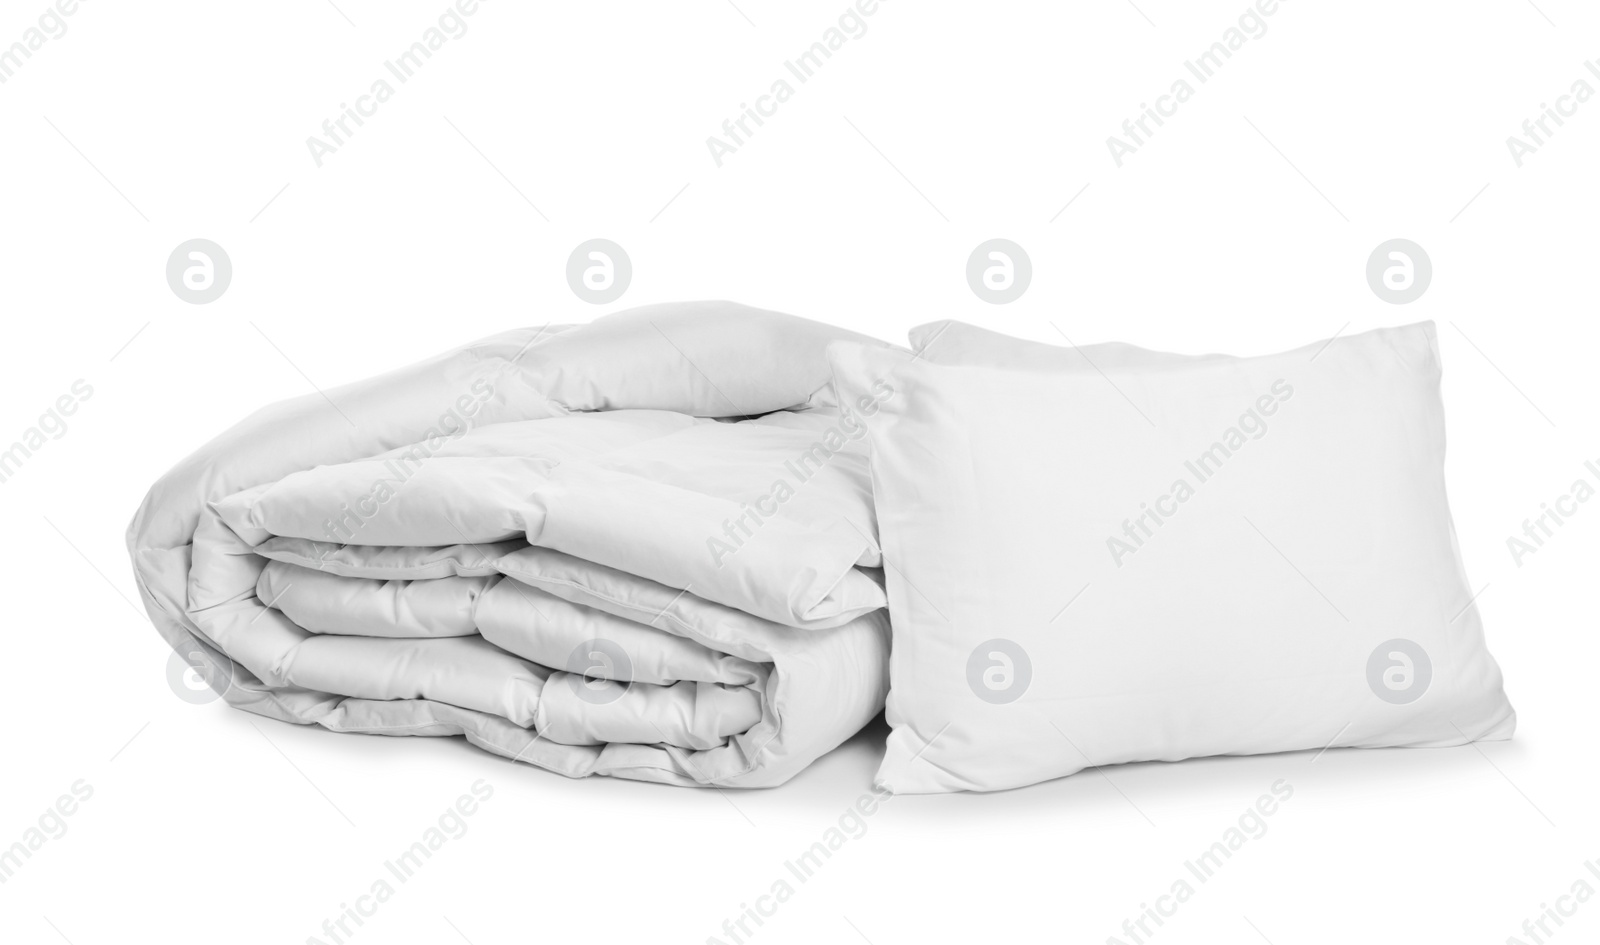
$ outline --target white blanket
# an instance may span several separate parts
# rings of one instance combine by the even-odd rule
[[[756,787],[781,783],[851,735],[881,709],[886,694],[887,623],[862,427],[828,395],[824,348],[850,332],[727,303],[691,303],[622,312],[582,327],[518,328],[391,374],[265,408],[198,451],[155,484],[127,535],[140,590],[156,627],[177,651],[214,668],[229,704],[272,718],[342,731],[397,735],[461,735],[482,748],[571,776],[601,774],[680,784]]]

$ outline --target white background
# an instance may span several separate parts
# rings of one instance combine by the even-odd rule
[[[4,328],[0,440],[8,444],[79,377],[95,389],[68,426],[0,487],[0,562],[5,604],[0,844],[10,845],[78,778],[95,794],[0,890],[0,937],[9,942],[306,942],[480,777],[494,798],[348,942],[502,943],[573,939],[704,942],[770,887],[870,784],[885,732],[881,721],[781,789],[739,794],[561,777],[499,760],[454,740],[342,736],[177,700],[164,679],[169,651],[137,611],[122,532],[148,486],[182,456],[261,404],[366,376],[510,326],[581,321],[647,301],[726,297],[902,340],[908,326],[950,316],[1037,340],[1123,340],[1165,350],[1264,353],[1382,325],[1437,319],[1445,362],[1450,492],[1466,563],[1521,726],[1514,741],[1446,750],[1339,751],[1128,766],[997,795],[894,798],[747,942],[1107,941],[1280,777],[1295,797],[1150,940],[1158,942],[1502,942],[1580,879],[1600,848],[1595,802],[1595,549],[1600,503],[1591,503],[1519,568],[1505,542],[1599,460],[1594,279],[1600,103],[1589,102],[1518,168],[1504,140],[1581,77],[1600,50],[1600,13],[1574,0],[1314,4],[1291,0],[1119,170],[1104,144],[1247,8],[1243,0],[960,4],[891,0],[720,169],[704,144],[845,10],[844,0],[518,4],[492,0],[319,169],[304,143],[436,20],[445,2],[86,3],[0,90],[0,291]],[[565,284],[566,255],[590,237],[614,239],[632,255],[635,279],[618,303],[586,305]],[[196,236],[218,241],[233,258],[233,284],[218,302],[190,306],[168,289],[163,268],[173,247]],[[1033,285],[1012,305],[986,305],[965,284],[967,254],[992,236],[1016,240],[1033,258]],[[1366,256],[1393,236],[1416,240],[1433,259],[1433,285],[1411,305],[1386,304],[1365,283]],[[5,2],[0,45],[22,38],[45,1]],[[1553,940],[1592,941],[1600,932],[1600,905],[1585,904]]]

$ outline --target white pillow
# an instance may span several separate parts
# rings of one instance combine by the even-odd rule
[[[1442,746],[1509,737],[1515,725],[1461,565],[1443,483],[1444,434],[1435,328],[1425,323],[1367,333],[1264,358],[1172,357],[1120,346],[1079,351],[1011,340],[962,325],[936,345],[919,329],[920,353],[839,342],[829,352],[842,403],[854,404],[876,389],[866,422],[893,627],[888,747],[877,781],[888,790],[907,793],[1007,789],[1111,763],[1350,746]]]
[[[921,357],[937,363],[1003,367],[1015,369],[1085,371],[1115,367],[1146,367],[1175,366],[1229,358],[1224,355],[1209,354],[1196,356],[1158,352],[1119,342],[1103,343],[1078,347],[1063,347],[1026,341],[958,321],[944,320],[915,327],[909,331],[910,348]]]

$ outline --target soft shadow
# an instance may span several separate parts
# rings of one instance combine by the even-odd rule
[[[1181,817],[1184,808],[1251,802],[1280,778],[1288,780],[1303,797],[1332,799],[1395,795],[1423,804],[1429,794],[1451,790],[1462,780],[1513,778],[1533,757],[1526,743],[1514,740],[1446,748],[1333,749],[1244,756],[1216,756],[1173,762],[1145,762],[1108,766],[1022,788],[990,793],[896,796],[886,803],[901,817],[943,828],[961,828],[963,819],[997,825],[1031,819],[1121,818],[1131,823],[1160,825],[1163,817]],[[524,763],[514,763],[472,746],[462,737],[416,738],[359,737],[250,717],[276,739],[338,740],[339,752],[377,770],[416,763],[459,767],[464,777],[487,777],[543,804],[558,803],[570,794],[574,800],[614,799],[619,806],[644,805],[665,816],[700,817],[710,802],[721,806],[731,824],[741,820],[760,827],[763,812],[785,815],[809,810],[831,817],[870,791],[890,729],[881,713],[856,734],[783,785],[766,789],[688,789],[611,777],[568,778]]]

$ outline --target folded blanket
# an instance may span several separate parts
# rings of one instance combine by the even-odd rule
[[[871,340],[820,324],[727,303],[688,303],[632,310],[577,327],[549,326],[508,331],[381,377],[264,408],[199,450],[154,485],[127,533],[138,586],[157,629],[175,650],[211,669],[229,704],[264,716],[338,731],[396,735],[461,735],[482,748],[570,776],[600,774],[679,784],[756,787],[780,784],[855,732],[882,709],[887,687],[888,628],[862,426],[830,396],[825,348],[832,340]]]

